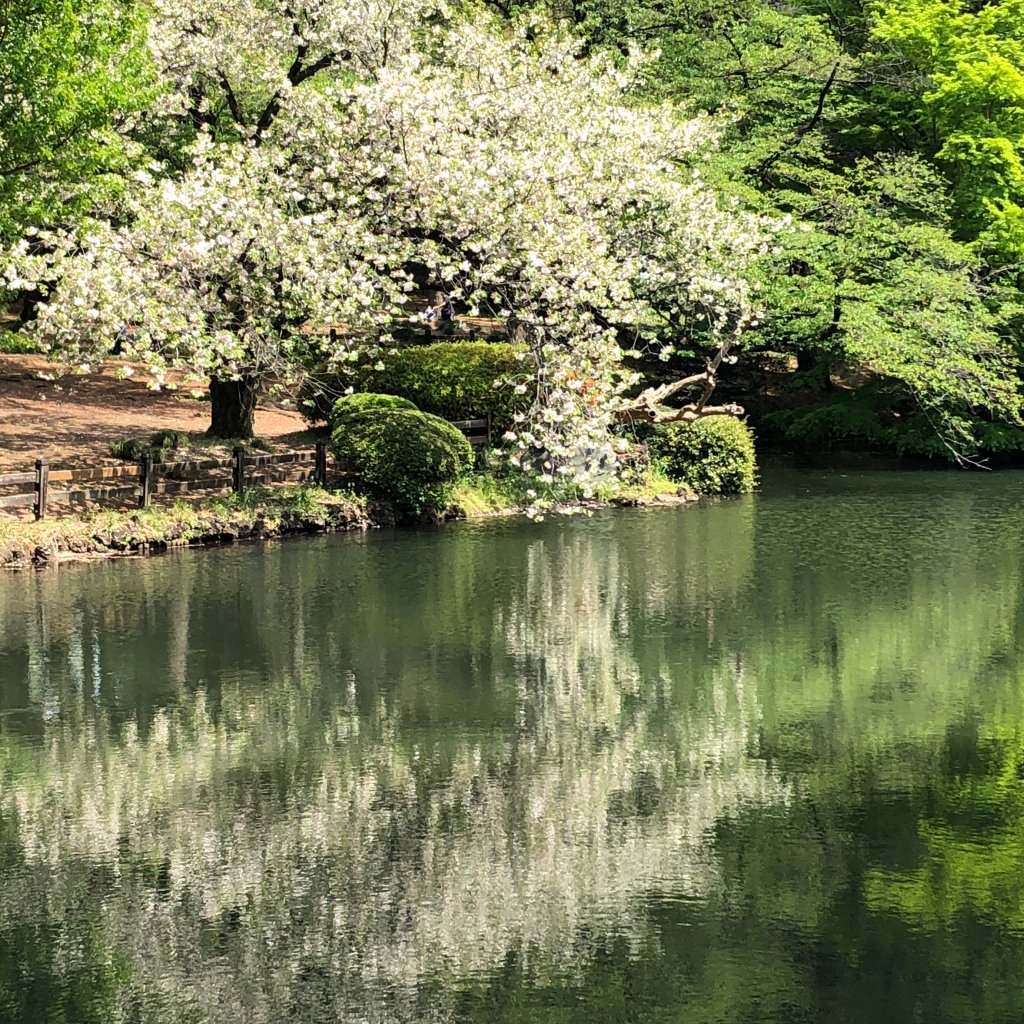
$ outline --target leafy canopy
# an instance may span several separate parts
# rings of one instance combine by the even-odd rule
[[[125,129],[152,98],[151,63],[145,44],[145,7],[134,0],[92,0],[87,5],[64,0],[8,0],[0,6],[0,243],[14,239],[25,228],[55,224],[86,209],[97,193],[117,186],[115,173],[125,165]]]

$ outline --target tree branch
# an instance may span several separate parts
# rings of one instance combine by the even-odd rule
[[[629,404],[618,411],[618,420],[623,423],[647,422],[656,424],[675,422],[690,422],[710,415],[725,415],[740,416],[744,414],[742,406],[731,404],[710,407],[708,403],[717,385],[717,373],[723,360],[727,357],[732,341],[727,337],[720,344],[713,358],[709,359],[704,371],[674,382],[646,389]],[[703,382],[705,387],[698,400],[682,407],[668,407],[664,403],[679,392]]]
[[[224,93],[230,111],[233,118],[238,125],[244,126],[244,117],[232,87],[224,72],[218,69],[217,72],[219,83]]]
[[[823,114],[826,99],[834,84],[841,64],[837,61],[832,68],[828,78],[819,93],[816,110],[809,120],[795,130],[791,139],[772,155],[764,159],[753,172],[754,176],[762,179],[776,162],[787,152],[797,146],[800,142],[820,121]]]

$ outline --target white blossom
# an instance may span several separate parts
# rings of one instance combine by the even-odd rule
[[[7,282],[58,282],[37,324],[48,345],[75,363],[98,362],[120,335],[125,355],[145,363],[159,385],[172,367],[210,376],[290,376],[313,344],[333,361],[382,352],[395,319],[406,316],[413,264],[429,267],[454,298],[500,323],[528,354],[511,387],[538,395],[520,430],[506,436],[511,463],[533,474],[546,494],[568,483],[592,488],[615,477],[618,449],[609,442],[625,393],[637,379],[624,366],[620,339],[670,355],[682,329],[709,339],[738,334],[754,315],[745,270],[771,243],[771,226],[720,202],[699,174],[699,162],[716,144],[716,125],[707,118],[685,119],[674,106],[639,106],[627,95],[643,61],[634,53],[625,72],[601,58],[583,59],[569,35],[546,34],[538,42],[481,18],[455,23],[444,4],[427,0],[300,0],[286,8],[249,0],[155,0],[150,46],[169,87],[152,110],[155,119],[230,113],[238,130],[224,139],[201,129],[180,175],[150,161],[115,209],[75,234],[47,233],[41,245],[14,249],[3,272]],[[326,326],[345,325],[329,342]]]

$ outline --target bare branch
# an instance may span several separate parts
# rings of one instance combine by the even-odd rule
[[[795,130],[790,140],[773,154],[763,160],[753,172],[755,176],[762,179],[776,162],[786,153],[798,145],[802,140],[820,121],[823,115],[826,99],[836,80],[841,64],[837,62],[832,68],[829,76],[819,93],[815,112],[806,122]]]
[[[241,108],[230,82],[224,72],[218,69],[217,72],[219,83],[223,91],[231,114],[235,122],[240,125],[244,125],[245,121]]]
[[[708,360],[704,371],[673,382],[646,389],[629,404],[619,411],[618,418],[621,423],[647,422],[652,423],[690,422],[710,415],[723,415],[742,416],[745,412],[740,405],[731,404],[710,407],[708,403],[717,385],[717,373],[731,346],[733,340],[727,336],[721,342],[714,356]],[[698,400],[682,407],[670,407],[663,404],[682,390],[704,383],[703,392]]]

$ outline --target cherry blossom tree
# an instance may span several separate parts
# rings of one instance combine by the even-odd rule
[[[507,437],[511,460],[550,489],[568,481],[588,488],[615,469],[614,426],[623,419],[668,420],[735,411],[709,402],[719,364],[754,313],[744,273],[771,242],[771,226],[722,204],[700,177],[700,164],[716,143],[714,122],[684,118],[676,108],[635,105],[629,96],[644,68],[638,54],[624,70],[600,58],[582,58],[572,38],[530,26],[498,26],[485,18],[457,20],[439,3],[388,4],[377,0],[307,0],[291,5],[233,2],[156,7],[153,50],[170,86],[152,115],[196,131],[177,158],[154,162],[119,209],[74,236],[48,238],[49,257],[30,256],[23,245],[6,271],[9,278],[59,280],[40,320],[42,334],[66,357],[91,366],[123,323],[138,325],[127,344],[162,383],[172,367],[204,373],[213,380],[214,431],[233,435],[250,433],[256,392],[262,378],[293,374],[309,347],[309,325],[344,323],[344,331],[316,343],[339,361],[369,347],[385,355],[416,268],[426,267],[454,298],[499,321],[525,348],[522,378],[507,386],[535,387],[538,402]],[[708,344],[708,366],[703,374],[626,399],[636,382],[623,363],[624,348],[654,347],[667,357],[684,337]],[[669,408],[666,400],[698,384],[704,387],[690,404]]]
[[[566,478],[587,488],[616,462],[612,428],[622,419],[663,421],[742,411],[708,404],[718,368],[754,312],[743,272],[770,243],[772,226],[723,205],[700,177],[700,161],[716,144],[716,126],[708,119],[683,119],[676,107],[640,107],[629,102],[629,93],[644,67],[639,54],[624,72],[599,59],[580,60],[574,39],[556,35],[531,45],[526,29],[509,38],[477,23],[449,30],[444,37],[444,59],[428,63],[415,51],[392,63],[362,95],[367,123],[378,127],[377,150],[398,152],[387,208],[421,243],[419,258],[443,280],[451,294],[501,321],[532,353],[525,372],[535,378],[538,402],[510,437],[512,461],[534,473],[545,487]],[[625,399],[636,378],[623,365],[623,347],[652,347],[669,356],[680,338],[697,334],[709,342],[708,368],[699,375]],[[699,383],[705,385],[694,403],[670,409],[664,401]],[[311,114],[305,122],[319,126],[325,119]]]

